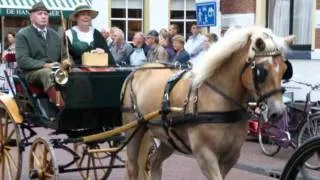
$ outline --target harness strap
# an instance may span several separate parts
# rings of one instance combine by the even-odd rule
[[[196,124],[217,123],[232,123],[240,121],[249,117],[248,115],[249,115],[247,111],[244,111],[241,109],[237,110],[236,110],[224,112],[200,112],[196,115],[192,113],[188,113],[184,115],[180,116],[171,117],[169,120],[169,124],[167,124],[171,127],[175,127],[187,124]],[[162,120],[158,120],[156,121],[148,122],[148,124],[158,126],[164,125],[163,124]]]
[[[226,99],[228,100],[242,109],[242,110],[247,111],[248,109],[249,108],[245,106],[235,100],[231,97],[226,94],[222,91],[220,90],[215,86],[211,84],[207,81],[203,82],[211,89],[216,92],[218,93]]]
[[[184,70],[177,73],[169,78],[164,90],[163,100],[161,110],[161,119],[163,123],[162,126],[166,134],[168,139],[167,139],[170,144],[177,150],[182,153],[186,153],[174,142],[173,137],[176,139],[178,139],[184,147],[185,148],[189,151],[187,152],[190,153],[192,152],[191,149],[183,140],[171,127],[169,124],[169,122],[167,116],[170,112],[169,107],[170,109],[170,99],[169,97],[170,93],[176,84],[183,76],[189,70]]]
[[[283,94],[285,92],[285,88],[283,87],[279,88],[278,88],[271,91],[260,96],[257,102],[258,104],[268,98],[274,95],[275,94],[279,93]]]
[[[248,116],[248,112],[241,109],[239,110],[230,111],[224,112],[198,112],[198,114],[189,113],[183,116],[172,117],[170,120],[170,126],[174,127],[177,126],[183,125],[187,123],[189,124],[192,123],[198,124],[201,123],[233,123],[247,118]]]

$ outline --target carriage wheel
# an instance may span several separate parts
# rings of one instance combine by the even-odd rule
[[[22,153],[21,138],[19,129],[16,123],[10,118],[8,113],[5,110],[1,109],[0,112],[1,113],[0,118],[1,123],[0,124],[0,179],[13,180],[19,180],[21,175],[22,163]]]
[[[58,174],[59,174],[52,146],[44,139],[42,138],[37,138],[32,144],[29,156],[29,174],[31,179],[35,178],[43,180],[58,180]]]
[[[320,179],[318,178],[320,175],[320,171],[317,171],[306,168],[305,164],[308,160],[314,156],[314,154],[319,154],[320,152],[320,137],[315,137],[311,139],[310,139],[296,150],[287,162],[282,172],[280,180],[285,180],[306,179],[306,180],[313,179]]]
[[[310,138],[320,136],[320,116],[315,116],[317,117],[312,117],[309,121],[304,124],[299,133],[298,140],[298,147],[302,145],[304,143]],[[314,155],[307,161],[306,162],[306,166],[311,169],[320,169],[320,151],[319,153],[312,154]]]
[[[80,159],[76,162],[76,164],[79,169],[83,168],[87,170],[79,171],[81,176],[84,180],[89,180],[95,179],[93,180],[107,179],[111,173],[114,164],[116,159],[116,154],[112,152],[102,152],[88,153],[89,148],[91,151],[92,149],[97,150],[105,148],[114,148],[113,142],[108,141],[102,144],[95,143],[87,144],[83,144],[75,143],[74,146],[74,152],[75,152],[79,155]],[[101,167],[105,167],[106,168],[101,168]]]
[[[276,140],[273,134],[270,132],[271,128],[269,127],[268,127],[267,123],[263,123],[263,121],[261,125],[259,125],[258,136],[259,143],[263,153],[268,156],[273,156],[279,152],[281,148],[281,146],[276,143]]]

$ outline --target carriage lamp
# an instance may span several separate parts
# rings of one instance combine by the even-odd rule
[[[52,72],[51,76],[53,81],[54,79],[54,82],[60,85],[65,85],[68,81],[68,72],[62,69],[58,63],[57,64],[52,66]]]

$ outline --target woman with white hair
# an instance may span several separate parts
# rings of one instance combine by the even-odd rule
[[[98,11],[93,10],[91,7],[85,4],[81,4],[76,7],[74,11],[70,16],[70,20],[76,22],[76,26],[74,26],[70,29],[66,31],[66,36],[68,37],[70,54],[72,57],[74,65],[81,65],[81,58],[83,53],[93,51],[97,53],[108,53],[108,65],[115,65],[114,60],[111,54],[107,43],[101,33],[96,29],[91,26],[92,22],[92,19],[96,18],[98,14]]]
[[[133,51],[133,49],[131,45],[126,42],[125,43],[124,35],[123,31],[121,29],[114,27],[113,28],[113,32],[111,35],[112,42],[110,46],[110,50],[114,58],[116,64],[120,65],[121,66],[126,65],[130,65],[130,55]]]

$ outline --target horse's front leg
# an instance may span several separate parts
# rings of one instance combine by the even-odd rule
[[[154,180],[161,180],[162,172],[162,165],[163,161],[169,157],[174,151],[174,149],[164,143],[161,142],[160,146],[157,148],[155,153],[150,157],[151,159],[151,179]]]
[[[201,147],[201,148],[197,150],[193,150],[193,154],[197,161],[204,175],[210,180],[223,180],[223,177],[222,177],[219,165],[219,161],[215,153],[209,148],[205,147]]]

